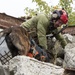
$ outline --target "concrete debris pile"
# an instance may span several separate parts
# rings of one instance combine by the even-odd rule
[[[10,73],[7,74],[9,75],[63,75],[64,71],[64,69],[58,66],[52,64],[39,61],[33,58],[32,58],[25,56],[18,56],[14,57],[11,61],[10,59],[9,66],[7,67]],[[3,72],[6,74],[0,74],[1,75],[7,75],[6,72],[4,72],[4,69]],[[1,67],[1,66],[0,65],[0,67]],[[1,72],[0,71],[0,73],[1,73]]]
[[[10,73],[7,65],[2,65],[0,61],[0,75],[10,75]]]
[[[73,41],[73,36],[69,34],[65,34],[63,35],[66,40],[68,41],[66,42],[72,43]]]
[[[66,68],[70,68],[75,69],[75,43],[69,43],[65,48],[65,56],[63,66]]]
[[[68,43],[65,47],[64,52],[64,56],[65,54],[64,60],[63,67],[68,68],[75,69],[75,36],[73,36],[69,34],[65,34],[64,36],[68,42]]]

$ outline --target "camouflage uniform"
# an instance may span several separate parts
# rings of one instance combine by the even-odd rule
[[[24,21],[21,25],[23,28],[26,27],[31,30],[35,28],[36,32],[38,38],[39,44],[40,45],[46,49],[48,49],[47,45],[47,41],[46,34],[49,33],[49,34],[53,32],[54,33],[56,33],[58,30],[59,29],[49,30],[50,21],[50,17],[49,17],[45,14],[38,14],[37,16],[33,17],[25,22]],[[63,38],[61,34],[59,34],[55,36],[57,40],[59,40],[60,41],[63,48],[64,48],[64,47],[67,43],[64,38]]]

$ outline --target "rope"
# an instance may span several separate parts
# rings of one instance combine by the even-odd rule
[[[5,38],[4,38],[0,44],[0,45],[4,42]]]
[[[0,44],[0,45],[4,42],[5,38],[4,38]],[[0,38],[0,40],[3,36],[3,33]],[[0,31],[1,34],[3,31]]]

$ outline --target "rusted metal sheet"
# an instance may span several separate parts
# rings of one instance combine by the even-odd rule
[[[4,13],[0,13],[0,28],[4,28],[2,29],[7,28],[11,26],[19,25],[26,20],[23,19],[14,17],[7,15]]]
[[[75,26],[71,26],[73,27],[68,27],[64,30],[63,31],[62,33],[68,33],[72,35],[75,35]]]

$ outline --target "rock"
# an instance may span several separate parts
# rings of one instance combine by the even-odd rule
[[[73,36],[69,34],[65,34],[63,35],[64,37],[67,41],[69,43],[73,42]]]
[[[62,68],[63,63],[63,59],[59,57],[59,58],[56,59],[56,65],[61,66]]]
[[[0,75],[10,75],[9,69],[6,67],[5,69],[4,65],[1,64],[1,61],[0,64]]]
[[[73,40],[72,43],[75,43],[75,36],[73,36]]]
[[[15,57],[11,60],[9,62],[9,71],[13,72],[14,74],[15,75],[63,75],[64,71],[64,69],[58,66],[54,65],[50,63],[47,63],[36,60],[36,59],[25,56],[17,56]]]
[[[69,43],[65,48],[65,56],[64,60],[63,67],[68,68],[73,68],[71,69],[75,68],[75,43],[70,43],[72,44]]]

